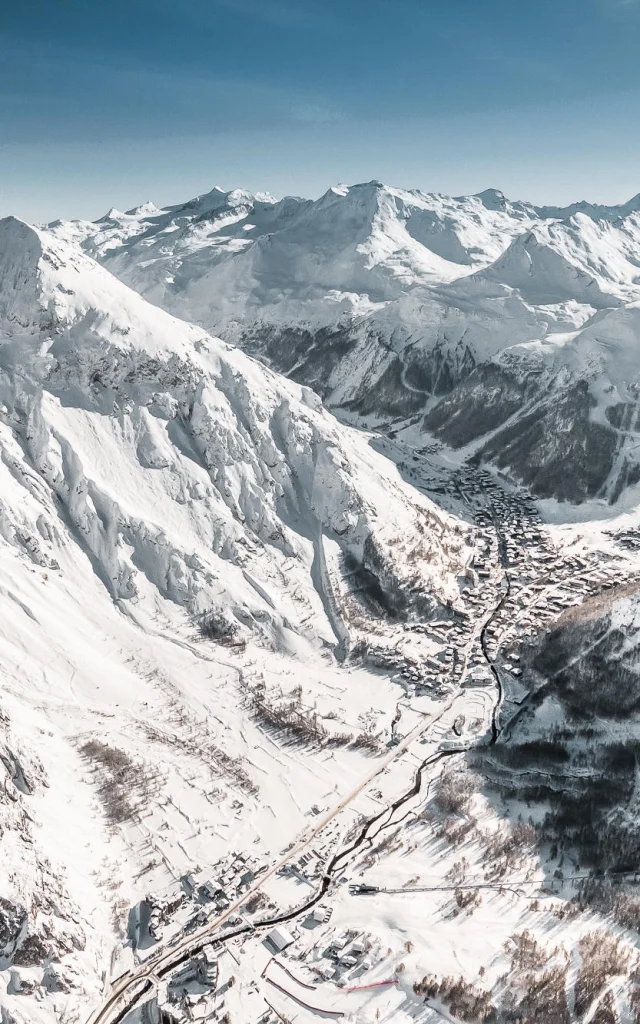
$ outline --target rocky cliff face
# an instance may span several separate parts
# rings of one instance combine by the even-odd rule
[[[6,341],[2,353],[5,422],[14,432],[6,459],[17,479],[37,473],[38,481],[63,508],[113,599],[134,599],[147,584],[179,603],[194,617],[211,609],[252,622],[254,605],[263,601],[245,579],[264,555],[275,564],[284,557],[299,557],[318,532],[324,531],[359,560],[371,534],[378,544],[408,516],[418,526],[431,514],[428,502],[415,502],[387,464],[324,412],[315,393],[288,383],[217,341],[151,306],[86,257],[15,222],[3,224],[3,251],[16,250],[24,271],[4,283]],[[54,523],[28,530],[15,522],[15,510],[6,509],[6,530],[15,538],[28,533],[36,558],[53,559],[47,539]],[[271,643],[290,627],[268,602],[255,621],[257,630],[271,632]],[[396,492],[399,504],[391,517],[377,515],[378,472],[387,503]],[[166,507],[160,523],[151,512],[155,501]],[[150,484],[149,496],[133,482],[139,477]],[[441,527],[433,518],[434,539]]]
[[[424,426],[455,449],[481,441],[471,457],[474,462],[490,462],[527,486],[535,496],[576,503],[605,494],[607,482],[613,477],[609,498],[614,502],[620,491],[615,473],[620,433],[608,424],[594,421],[591,416],[598,403],[590,392],[587,381],[579,379],[562,385],[541,370],[535,375],[516,377],[507,368],[485,364],[469,376],[463,384],[424,417]],[[617,472],[625,474],[625,483],[630,482],[627,467],[621,466]]]
[[[640,325],[637,304],[596,316],[581,330],[562,337],[558,343],[516,345],[480,365],[427,412],[422,427],[456,448],[466,449],[474,460],[491,462],[525,484],[538,496],[576,503],[599,496],[614,504],[626,488],[635,486],[640,478],[640,465],[635,457],[639,442],[637,397],[640,382],[635,354],[640,343]]]

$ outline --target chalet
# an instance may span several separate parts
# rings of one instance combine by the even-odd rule
[[[322,905],[317,905],[312,912],[313,919],[316,923],[323,924],[328,922],[332,916],[333,908]]]
[[[488,669],[475,669],[467,675],[463,682],[463,687],[468,688],[483,687],[492,685],[493,681],[493,677],[491,673]]]
[[[199,887],[205,897],[212,900],[217,898],[223,891],[218,883],[214,880],[207,880]]]

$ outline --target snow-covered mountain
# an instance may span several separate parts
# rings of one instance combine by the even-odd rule
[[[173,1011],[186,1019],[264,1020],[263,994],[284,989],[264,972],[285,970],[301,1013],[312,994],[324,1016],[395,1021],[474,1019],[504,1018],[615,1021],[594,1015],[608,979],[622,976],[629,1001],[639,999],[640,980],[611,965],[586,999],[589,932],[612,916],[606,907],[565,929],[574,907],[561,869],[586,836],[550,831],[555,853],[536,845],[545,808],[530,822],[525,772],[555,776],[556,728],[571,732],[587,679],[599,746],[591,762],[576,728],[558,756],[584,783],[585,800],[616,770],[622,799],[633,795],[637,744],[638,510],[614,534],[595,523],[548,528],[528,495],[473,467],[488,461],[543,496],[575,502],[598,495],[612,500],[640,485],[640,213],[637,199],[621,207],[536,208],[493,191],[453,199],[372,184],[332,189],[317,201],[215,190],[182,206],[111,213],[97,223],[67,222],[36,229],[12,218],[0,222],[0,857],[0,1015],[3,1024],[139,1023],[152,1015],[174,978]],[[298,944],[293,972],[261,945],[266,928],[289,919]],[[216,979],[181,991],[184,972],[212,938],[217,945]],[[533,904],[550,866],[561,883]],[[371,902],[356,890],[373,879],[382,897]],[[463,769],[466,758],[484,773],[489,787]],[[239,943],[225,941],[234,923],[245,921]],[[505,730],[500,715],[515,702],[519,709]],[[636,844],[636,828],[607,835]],[[129,1013],[119,994],[147,1004]]]
[[[484,458],[496,458],[541,495],[577,501],[598,495],[614,500],[637,475],[636,462],[625,454],[640,442],[633,417],[617,424],[620,407],[634,404],[637,379],[633,366],[639,343],[635,313],[640,296],[640,197],[614,208],[579,202],[563,209],[509,201],[497,190],[457,198],[387,187],[376,181],[350,187],[336,186],[315,201],[217,189],[180,206],[163,209],[147,204],[125,214],[113,210],[98,223],[72,222],[52,224],[52,232],[80,246],[153,303],[221,335],[292,378],[312,386],[341,417],[368,425],[424,417],[423,426],[454,445],[474,442]],[[549,403],[574,425],[572,431],[554,431],[552,450],[538,449],[538,467],[524,467],[512,444],[532,427],[547,438],[553,426]],[[565,486],[558,483],[554,465],[577,462]],[[510,435],[493,441],[492,431],[509,421]],[[574,456],[581,449],[593,472],[584,470]],[[472,415],[465,413],[472,390]],[[487,412],[478,418],[475,405]]]
[[[225,343],[153,306],[76,247],[12,218],[0,222],[0,650],[3,679],[0,714],[2,890],[0,894],[0,1001],[4,1020],[25,1024],[82,1019],[99,998],[100,974],[110,955],[116,925],[127,932],[120,902],[135,903],[152,884],[154,865],[176,871],[220,842],[205,829],[192,837],[201,853],[187,849],[185,830],[148,818],[175,804],[184,816],[255,831],[257,843],[269,834],[276,799],[284,799],[277,842],[303,826],[297,792],[317,800],[329,777],[312,756],[285,781],[259,748],[260,732],[242,709],[258,677],[269,689],[290,675],[317,689],[314,728],[327,716],[327,730],[341,724],[330,700],[349,631],[339,581],[342,561],[367,578],[378,602],[393,616],[429,615],[457,603],[469,532],[402,481],[394,465],[372,450],[366,437],[338,424],[308,388],[286,380]],[[396,706],[392,687],[359,670],[346,670],[354,716],[339,741],[346,746],[364,729],[358,715]],[[363,754],[351,749],[342,767],[341,785],[350,781]],[[109,830],[129,818],[135,803],[137,820],[125,842]],[[363,637],[373,619],[362,604],[358,627]],[[238,793],[248,802],[250,816],[239,826]],[[212,786],[212,779],[233,779],[229,789]]]
[[[266,562],[275,565],[283,558],[304,558],[323,530],[371,570],[378,552],[376,536],[409,536],[423,517],[433,515],[433,508],[410,493],[361,437],[340,427],[309,389],[291,384],[220,341],[148,304],[88,257],[19,222],[8,219],[1,224],[2,284],[0,313],[6,339],[3,351],[5,422],[15,429],[23,426],[27,456],[70,515],[114,599],[133,598],[145,580],[194,615],[223,606],[235,608],[252,631],[267,620],[273,643],[289,626],[269,611],[269,599],[253,586],[251,575],[259,561],[264,584]],[[442,576],[436,567],[432,582],[438,586]],[[198,553],[190,574],[185,563]],[[148,486],[140,489],[140,470]]]

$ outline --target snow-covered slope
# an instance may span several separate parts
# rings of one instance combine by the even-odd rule
[[[577,267],[553,245],[553,241],[562,241],[547,233],[540,237],[534,230],[515,239],[500,258],[479,274],[480,280],[501,283],[518,292],[525,301],[533,305],[544,305],[573,300],[586,306],[598,307],[616,305],[616,297],[604,293],[593,275]]]
[[[5,1019],[25,1024],[82,1019],[99,998],[100,978],[114,944],[114,920],[126,932],[121,903],[134,904],[148,889],[226,847],[220,834],[231,820],[248,843],[282,844],[304,825],[303,807],[327,788],[331,775],[318,752],[293,770],[260,747],[261,732],[245,711],[248,689],[260,677],[269,688],[301,680],[315,715],[336,729],[337,660],[346,653],[349,633],[337,584],[342,556],[374,582],[380,600],[393,615],[427,614],[458,600],[457,578],[468,556],[466,532],[402,482],[394,466],[371,449],[366,437],[338,424],[310,389],[283,379],[225,343],[151,305],[78,249],[12,218],[0,224],[0,656],[3,674],[0,720],[3,885],[0,894],[0,1001]],[[344,745],[363,729],[359,715],[392,715],[395,688],[361,670],[343,670],[350,687]],[[362,753],[350,749],[342,754],[340,785],[351,785]],[[193,813],[199,826],[187,836],[183,822]],[[248,806],[246,818],[237,808],[239,792]],[[278,836],[272,829],[278,803]],[[367,629],[364,605],[359,629]]]
[[[505,996],[503,947],[518,923],[555,937],[553,910],[538,922],[518,886],[541,883],[530,839],[534,825],[520,821],[510,847],[497,818],[524,808],[473,793],[479,783],[456,770],[431,792],[443,765],[461,766],[466,746],[493,737],[500,694],[484,668],[497,630],[550,600],[539,589],[564,572],[568,581],[610,558],[602,549],[577,565],[555,548],[523,493],[508,496],[485,474],[453,469],[459,456],[422,447],[433,433],[471,459],[491,461],[541,495],[576,501],[597,495],[610,499],[639,485],[637,211],[541,211],[491,190],[459,200],[369,185],[334,188],[316,202],[218,190],[177,208],[112,212],[98,224],[71,223],[36,230],[12,218],[0,223],[0,766],[1,773],[0,1009],[4,1024],[85,1023],[90,1008],[107,1007],[120,978],[144,976],[150,950],[172,950],[218,911],[198,883],[222,877],[234,912],[254,914],[225,859],[241,852],[257,879],[258,905],[280,915],[310,896],[336,850],[359,850],[355,865],[335,871],[328,913],[300,922],[305,944],[324,950],[337,927],[374,930],[380,998],[397,1000],[382,1019],[433,1020],[433,997],[457,1020],[469,1015],[452,997],[458,970],[475,979],[489,954],[488,988]],[[571,678],[551,710],[564,700],[561,728],[581,701],[571,673],[577,663],[599,701],[604,668],[627,689],[613,699],[635,716],[637,595],[612,609],[587,608],[586,626],[561,632],[562,666]],[[375,446],[400,452],[408,475],[478,524],[453,519],[412,488],[368,440],[326,412],[310,381],[349,419],[396,421],[399,435]],[[241,982],[221,986],[231,1020],[259,1019],[245,1008],[266,965],[253,958],[261,935],[229,967]],[[440,879],[422,901],[402,892],[374,903],[348,890],[371,871],[376,884],[416,886],[416,866]],[[626,728],[599,708],[603,753],[595,754],[596,784],[613,768]],[[318,994],[354,1020],[373,1012],[369,997],[326,983],[326,963]],[[549,703],[532,701],[522,714],[522,764],[550,725]],[[554,635],[539,643],[537,668],[522,653],[521,687],[535,670],[555,684]],[[159,945],[150,931],[148,893],[175,903]],[[502,783],[501,734],[479,760],[494,786]],[[620,794],[633,793],[636,741],[623,755]],[[207,332],[212,324],[260,355],[261,362]],[[584,745],[569,738],[571,768],[582,773]],[[554,869],[581,837],[569,834],[566,849],[548,858]],[[449,798],[465,818],[446,817]],[[561,1021],[587,1019],[567,1009]],[[618,576],[632,563],[611,562]]]
[[[597,361],[611,362],[606,352],[595,354],[592,343],[601,314],[628,305],[619,322],[632,320],[634,304],[640,297],[640,214],[637,197],[617,208],[580,203],[561,209],[510,201],[494,188],[473,196],[456,198],[388,187],[375,182],[333,188],[315,201],[216,189],[184,205],[159,210],[150,203],[126,214],[113,211],[99,222],[55,223],[50,230],[84,248],[152,302],[220,334],[301,383],[310,384],[341,417],[371,425],[429,414],[435,397],[446,396],[434,422],[442,438],[448,398],[459,408],[454,388],[466,397],[468,376],[476,367],[481,378],[495,379],[495,360],[520,377],[528,373],[531,342],[545,380],[554,379],[569,357],[573,383],[588,381],[588,391],[602,408],[595,421],[607,426],[602,398],[611,381],[595,379],[591,371]],[[598,489],[612,469],[610,464],[597,486],[584,482],[563,492],[553,485],[550,493],[575,500]],[[461,432],[468,440],[480,437],[472,417]],[[571,334],[570,356],[558,354]],[[486,393],[481,404],[496,405]],[[508,402],[509,415],[521,407]],[[611,404],[628,399],[613,396]]]
[[[640,408],[637,403],[640,391],[640,304],[635,302],[610,310],[602,310],[577,331],[551,335],[539,341],[511,346],[476,367],[426,414],[422,426],[477,460],[492,461],[526,483],[538,496],[578,502],[596,496],[615,503],[625,489],[640,482]]]
[[[632,299],[637,296],[640,284],[638,270],[638,251],[640,247],[640,216],[634,214],[613,224],[608,221],[595,221],[583,214],[577,214],[564,222],[545,222],[515,239],[501,257],[479,274],[483,279],[503,283],[518,291],[526,301],[534,305],[544,305],[573,300],[590,307],[616,306],[621,297]]]
[[[339,426],[309,389],[290,384],[223,343],[151,306],[87,257],[20,223],[3,221],[0,249],[11,268],[2,276],[3,359],[6,422],[24,421],[27,451],[35,467],[66,506],[105,575],[115,598],[129,597],[162,553],[165,573],[175,561],[178,580],[184,575],[184,559],[205,547],[210,565],[198,566],[198,582],[172,588],[170,570],[166,594],[195,613],[218,603],[223,593],[225,605],[263,604],[246,578],[248,566],[272,548],[272,559],[298,555],[324,529],[360,559],[366,543],[375,548],[377,535],[404,535],[433,510],[406,491],[393,469],[369,450],[366,440]],[[217,583],[220,560],[228,568],[229,578]],[[119,535],[123,527],[133,551],[126,551]],[[432,579],[438,586],[442,575],[435,568]],[[140,490],[140,468],[148,485]]]

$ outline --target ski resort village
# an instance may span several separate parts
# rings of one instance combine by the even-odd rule
[[[451,467],[441,449],[434,455],[379,434],[379,449],[400,452],[421,492],[442,494],[441,506],[463,523],[469,548],[458,575],[459,594],[440,617],[400,622],[366,617],[374,599],[360,596],[361,578],[335,563],[326,573],[348,637],[348,659],[329,684],[331,703],[302,670],[274,685],[245,653],[227,648],[243,677],[248,713],[257,731],[256,751],[227,775],[228,792],[215,788],[205,795],[227,812],[206,834],[177,795],[164,795],[152,809],[143,802],[116,831],[126,846],[150,857],[135,883],[149,890],[130,907],[126,940],[104,984],[103,1006],[92,1020],[182,1024],[189,1021],[254,1022],[490,1020],[495,1012],[488,994],[496,984],[524,1001],[542,978],[550,1021],[563,1019],[572,949],[552,937],[565,920],[578,947],[605,959],[595,983],[587,959],[572,982],[577,988],[602,983],[597,994],[606,1003],[615,978],[628,987],[625,966],[633,957],[623,930],[608,934],[581,896],[594,877],[592,869],[556,852],[542,861],[535,845],[540,818],[533,802],[488,798],[480,792],[475,773],[525,714],[533,693],[521,681],[541,629],[574,614],[587,601],[603,601],[616,586],[640,586],[640,557],[602,531],[577,538],[542,523],[530,494],[485,471]],[[292,786],[302,760],[315,780],[295,789],[296,816],[281,801],[268,805],[273,823],[249,841],[257,794],[246,773],[263,760],[262,747]],[[359,673],[366,667],[372,686],[387,687],[386,714],[374,708],[355,717],[350,692]],[[181,712],[180,723],[192,743],[205,737],[207,725]],[[174,727],[170,738],[150,731],[150,738],[176,746],[184,742]],[[633,891],[639,877],[631,869],[617,882]],[[501,941],[481,939],[488,930]]]

